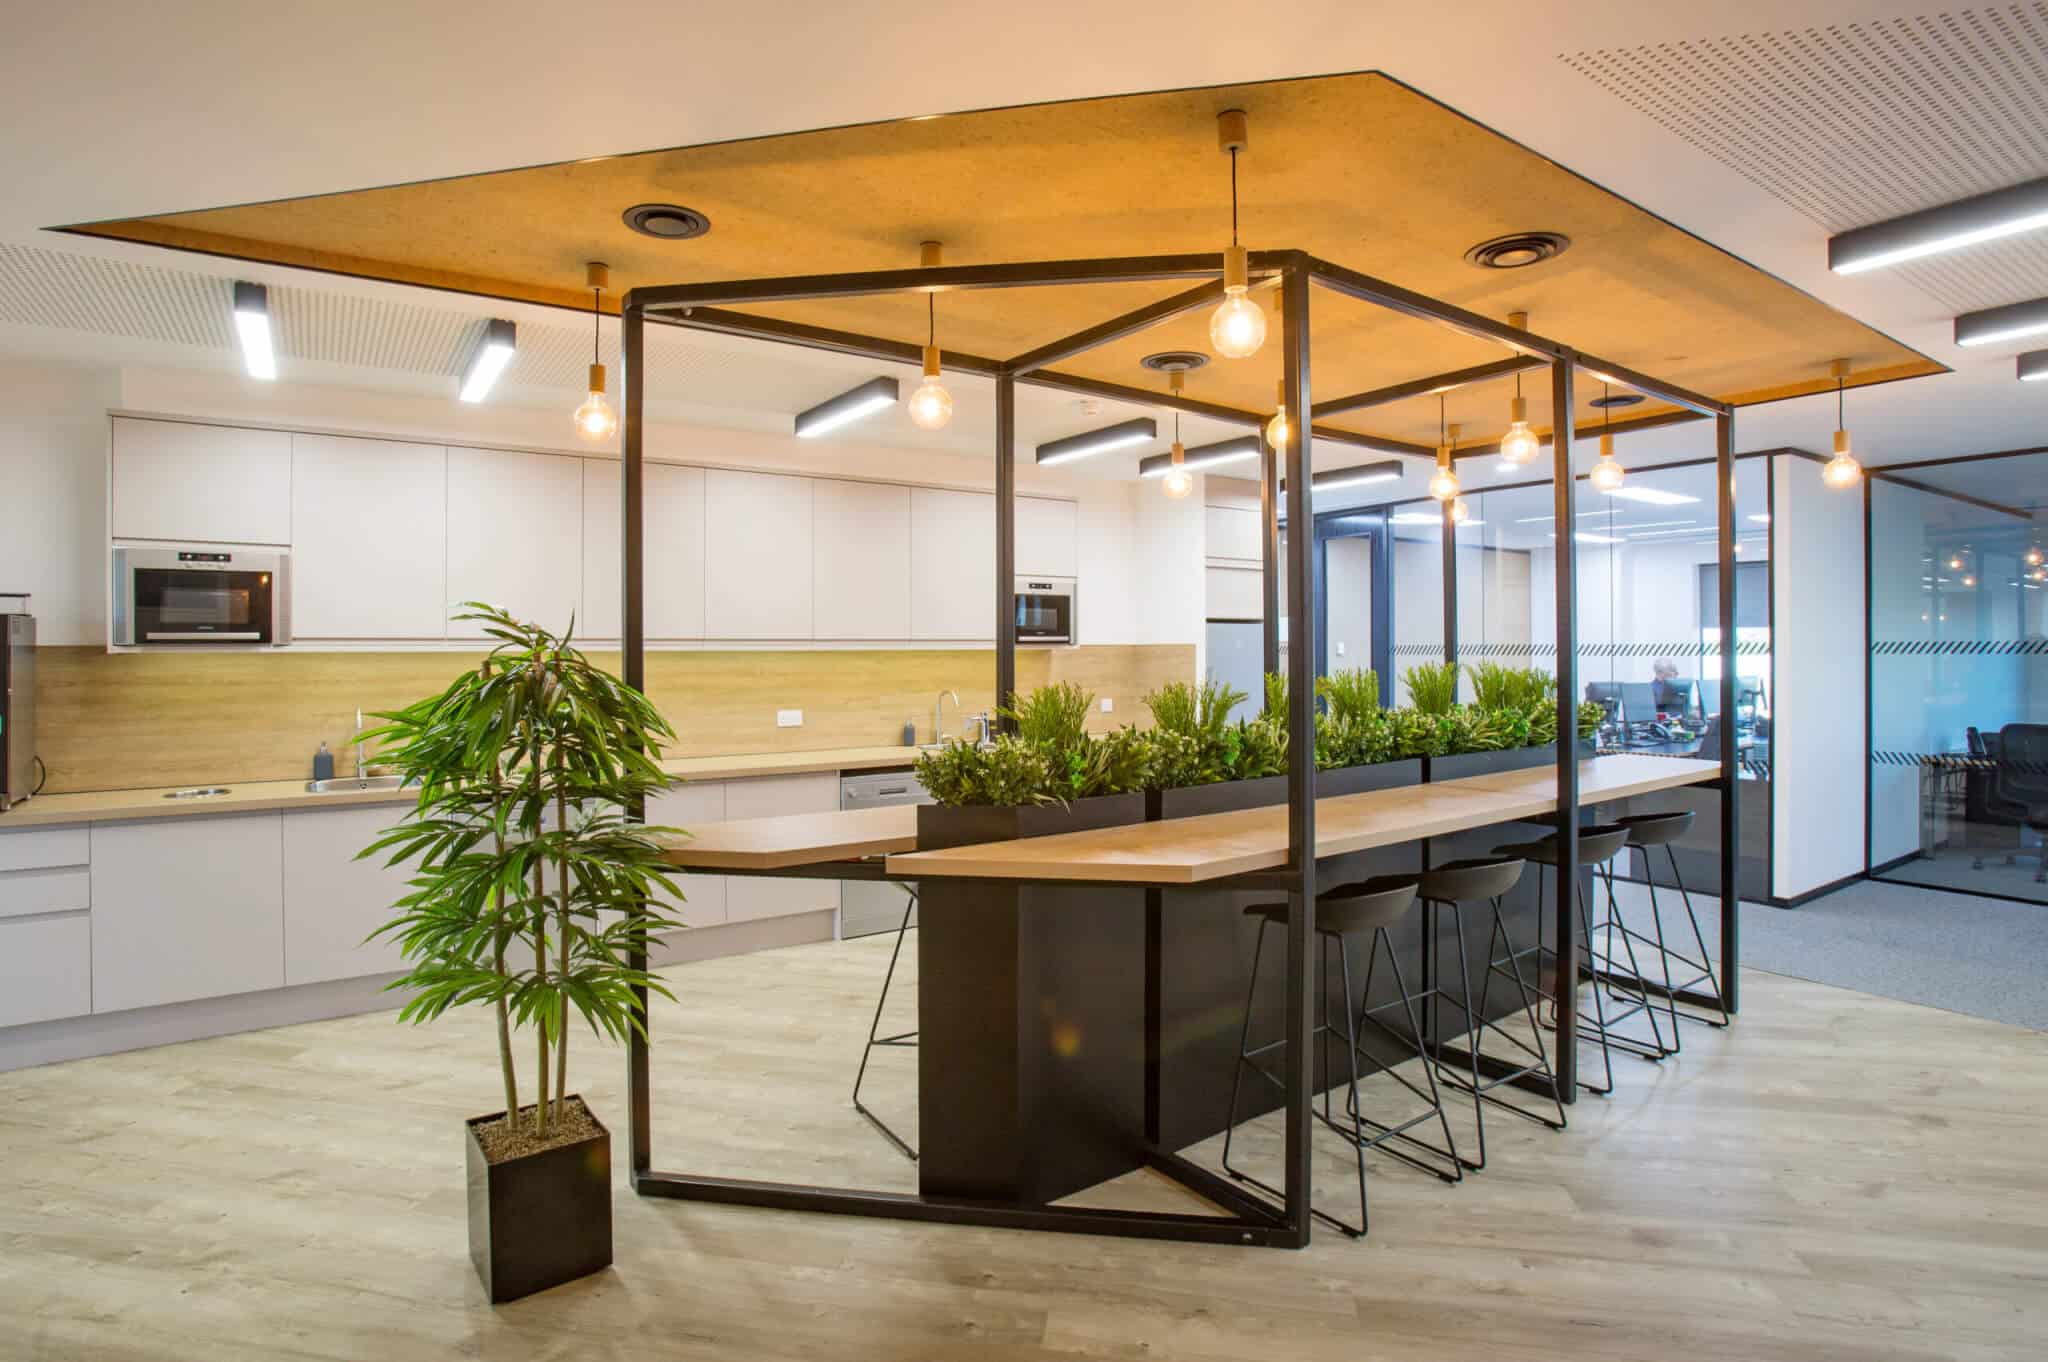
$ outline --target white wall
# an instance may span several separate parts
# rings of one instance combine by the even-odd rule
[[[117,401],[118,385],[113,371],[9,359],[0,361],[0,591],[30,591],[40,642],[50,645],[104,641],[106,468],[109,428],[105,413]]]
[[[1866,665],[1863,508],[1861,495],[1829,489],[1822,482],[1820,464],[1783,454],[1775,458],[1772,517],[1773,645],[1777,691],[1773,698],[1771,754],[1774,804],[1772,893],[1787,899],[1860,872],[1864,867],[1866,737],[1862,704]]]
[[[571,437],[566,412],[492,404],[470,407],[448,399],[307,384],[258,383],[235,374],[156,368],[90,368],[0,356],[0,473],[0,590],[32,591],[42,643],[91,645],[105,641],[106,460],[111,408],[163,415],[441,441],[524,446],[591,454]],[[1024,465],[1018,469],[1018,490],[1072,498],[1078,503],[1079,642],[1086,644],[1178,643],[1201,647],[1201,497],[1170,503],[1154,487]],[[704,464],[992,490],[993,459],[650,422],[646,448],[650,457]],[[1193,553],[1184,578],[1166,565]]]

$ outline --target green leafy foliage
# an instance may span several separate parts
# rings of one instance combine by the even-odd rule
[[[1000,716],[1011,721],[1018,738],[1055,752],[1064,753],[1080,747],[1087,742],[1086,719],[1095,698],[1094,694],[1071,682],[1041,686],[1022,698],[1013,694],[1009,704],[998,711]]]
[[[1377,673],[1368,669],[1348,669],[1337,671],[1319,679],[1316,690],[1332,716],[1357,724],[1362,724],[1377,718],[1379,711],[1379,682]]]
[[[1439,716],[1448,715],[1456,703],[1458,667],[1447,662],[1438,664],[1418,664],[1407,669],[1403,674],[1413,707],[1426,715]]]
[[[520,1110],[511,1034],[519,1027],[536,1033],[534,1132],[562,1120],[570,1017],[616,1042],[645,1029],[637,989],[672,997],[665,983],[641,964],[653,934],[682,926],[649,903],[682,898],[666,871],[657,835],[678,832],[628,821],[624,808],[669,786],[655,758],[673,731],[644,696],[590,662],[570,641],[473,601],[458,618],[480,622],[495,644],[487,657],[438,694],[377,717],[384,723],[365,737],[380,746],[379,759],[420,789],[413,813],[358,854],[414,867],[396,917],[372,934],[396,939],[411,968],[389,987],[410,992],[399,1020],[426,1023],[461,1004],[494,1008],[508,1121]]]
[[[1580,739],[1585,740],[1596,737],[1605,718],[1605,708],[1597,701],[1582,701],[1577,708],[1577,734]]]
[[[919,780],[938,803],[951,806],[1014,806],[1046,804],[1055,800],[1053,771],[1044,748],[1007,733],[984,747],[966,739],[954,739],[920,756],[915,766]]]
[[[1247,780],[1282,774],[1288,769],[1288,734],[1284,713],[1278,717],[1268,714],[1239,722],[1234,731],[1234,758],[1231,764],[1231,778]]]
[[[1534,668],[1512,668],[1489,662],[1469,666],[1465,669],[1472,682],[1476,705],[1482,710],[1527,712],[1536,705],[1554,702],[1556,683],[1550,673]]]
[[[1264,700],[1261,715],[1267,718],[1276,718],[1284,724],[1289,710],[1289,681],[1284,673],[1268,672],[1263,675]]]

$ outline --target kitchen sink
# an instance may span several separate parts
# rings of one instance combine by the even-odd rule
[[[370,775],[359,777],[355,776],[308,781],[306,785],[307,792],[319,794],[395,790],[403,787],[405,782],[403,777],[396,775]]]

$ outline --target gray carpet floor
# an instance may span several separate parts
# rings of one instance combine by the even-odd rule
[[[2048,906],[2010,902],[1906,885],[1861,881],[1791,911],[1750,903],[1741,904],[1741,947],[1744,966],[2035,1029],[2048,1031]],[[1676,894],[1659,891],[1667,943],[1694,953]],[[1629,920],[1647,930],[1648,897],[1642,886],[1619,883],[1616,896]],[[1713,900],[1694,896],[1711,952],[1717,945]]]

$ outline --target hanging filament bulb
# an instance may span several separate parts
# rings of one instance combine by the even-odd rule
[[[1180,431],[1180,412],[1176,408],[1174,416],[1174,436],[1170,453],[1170,466],[1162,484],[1165,495],[1174,499],[1184,498],[1192,491],[1193,476],[1185,467],[1185,450]],[[1169,389],[1177,397],[1184,393],[1184,370],[1174,369],[1169,372]]]
[[[1611,426],[1611,408],[1603,406],[1603,431],[1600,438],[1599,457],[1589,476],[1589,480],[1595,488],[1603,492],[1612,493],[1623,485],[1625,472],[1614,456],[1612,432],[1604,427]],[[1608,392],[1608,385],[1603,382],[1603,398]]]
[[[1450,515],[1454,524],[1463,524],[1470,518],[1470,509],[1466,500],[1461,494],[1452,498],[1450,505]]]
[[[1264,311],[1249,298],[1248,253],[1238,242],[1237,156],[1247,146],[1247,122],[1244,110],[1232,109],[1219,113],[1218,128],[1219,146],[1230,156],[1232,240],[1224,255],[1224,300],[1210,317],[1210,340],[1217,353],[1227,358],[1246,358],[1256,353],[1263,345],[1268,325]]]
[[[1444,421],[1444,399],[1440,394],[1440,441],[1437,451],[1437,468],[1428,485],[1429,495],[1441,502],[1454,500],[1460,493],[1460,483],[1453,466],[1452,448]]]
[[[944,428],[952,419],[954,404],[951,395],[941,382],[940,352],[935,342],[935,294],[928,294],[928,340],[923,350],[923,381],[908,399],[907,408],[910,419],[920,429],[934,431]],[[939,243],[926,241],[923,245],[921,264],[927,268],[939,265]]]
[[[1838,400],[1838,427],[1834,433],[1834,455],[1823,467],[1823,483],[1832,488],[1845,488],[1855,485],[1861,478],[1861,466],[1852,453],[1850,436],[1843,416],[1845,381],[1849,371],[1848,360],[1838,359],[1832,363],[1832,371],[1837,380]]]
[[[1512,467],[1519,467],[1534,458],[1539,448],[1539,441],[1526,420],[1527,404],[1522,395],[1521,374],[1516,374],[1516,394],[1511,403],[1511,421],[1502,439],[1499,449],[1501,460]],[[1509,324],[1519,330],[1526,330],[1527,314],[1518,312],[1509,315]]]
[[[586,267],[586,286],[593,291],[593,361],[588,370],[587,398],[573,411],[572,421],[578,434],[588,440],[606,440],[618,431],[618,416],[607,395],[606,367],[601,361],[601,293],[609,284],[608,267],[602,262],[589,262]]]
[[[1265,426],[1265,434],[1268,442],[1276,451],[1285,449],[1288,436],[1287,410],[1285,400],[1285,379],[1278,382],[1276,413]]]

